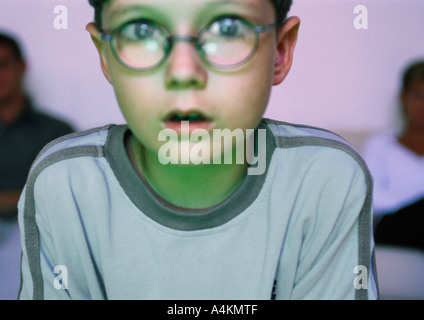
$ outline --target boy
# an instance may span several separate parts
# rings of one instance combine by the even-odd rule
[[[326,131],[262,119],[272,87],[282,82],[291,66],[300,20],[296,17],[285,20],[291,1],[237,0],[226,1],[214,0],[111,0],[90,2],[95,8],[96,23],[90,23],[87,28],[99,53],[102,70],[114,89],[128,126],[108,126],[60,139],[46,147],[34,163],[25,192],[19,203],[24,255],[23,254],[21,299],[371,299],[376,298],[374,265],[371,261],[373,246],[371,235],[371,183],[366,167],[360,158],[336,136]],[[222,145],[210,137],[219,131],[224,139],[233,133],[237,142]],[[256,153],[258,167],[265,160],[264,172],[248,173]],[[246,154],[242,162],[236,154],[245,144],[236,139],[241,135],[246,138]],[[229,161],[219,162],[229,154]]]

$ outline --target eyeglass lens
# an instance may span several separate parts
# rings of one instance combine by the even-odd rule
[[[241,63],[248,58],[255,49],[257,42],[257,34],[255,33],[251,24],[243,19],[226,17],[214,21],[201,30],[197,39],[197,46],[200,53],[207,62],[218,67],[230,67]],[[170,42],[171,37],[162,28],[147,20],[142,20],[130,22],[125,24],[112,35],[112,45],[117,57],[123,64],[132,69],[139,70],[145,70],[150,69],[158,65],[166,59],[172,45]]]

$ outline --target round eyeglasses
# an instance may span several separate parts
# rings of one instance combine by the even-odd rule
[[[101,31],[102,40],[110,43],[111,49],[116,59],[125,67],[134,71],[148,71],[160,66],[168,57],[175,42],[192,42],[195,46],[198,53],[205,63],[220,69],[229,69],[236,68],[247,62],[254,54],[258,46],[259,40],[259,34],[274,29],[277,23],[259,26],[239,17],[231,17],[227,16],[218,18],[207,25],[200,31],[197,37],[186,35],[169,35],[165,29],[153,21],[145,19],[140,19],[127,22],[113,31]]]

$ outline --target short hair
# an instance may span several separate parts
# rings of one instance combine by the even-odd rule
[[[402,78],[402,92],[406,92],[410,87],[412,83],[419,82],[424,82],[424,60],[419,60],[409,65],[404,72]]]
[[[15,58],[20,61],[24,61],[24,59],[22,51],[21,46],[17,38],[9,34],[2,32],[0,32],[0,46],[9,48],[12,52]]]
[[[292,0],[270,0],[273,4],[275,8],[276,12],[276,21],[278,24],[282,24],[285,20],[287,17],[289,11],[292,4]],[[95,23],[100,31],[102,28],[102,24],[101,15],[103,6],[108,0],[89,0],[89,4],[94,8],[94,19]]]

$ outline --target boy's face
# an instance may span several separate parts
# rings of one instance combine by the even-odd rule
[[[174,115],[201,115],[201,120],[190,122],[190,129],[203,128],[212,133],[212,129],[254,129],[260,122],[268,102],[272,86],[280,83],[286,76],[290,68],[297,35],[298,18],[290,18],[277,34],[275,29],[260,34],[258,47],[254,56],[243,65],[234,69],[224,70],[207,65],[200,57],[193,43],[187,42],[176,42],[166,61],[153,70],[141,73],[129,70],[121,65],[114,56],[108,42],[103,42],[93,24],[87,26],[99,51],[103,70],[108,80],[113,86],[122,112],[132,132],[146,149],[157,153],[163,142],[158,141],[158,133],[165,128],[180,130],[180,123],[172,119]],[[131,20],[142,18],[152,20],[165,27],[170,35],[187,35],[196,36],[203,27],[218,17],[225,15],[235,15],[246,19],[257,25],[267,25],[275,22],[275,10],[271,0],[112,0],[105,5],[102,13],[104,30],[113,30]]]

